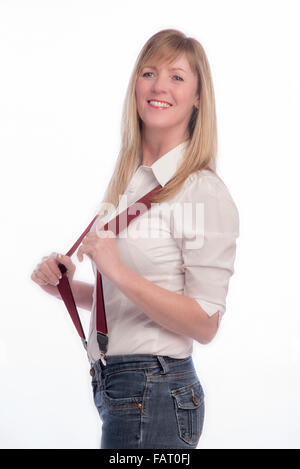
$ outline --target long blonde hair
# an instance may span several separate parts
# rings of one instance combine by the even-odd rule
[[[198,76],[198,86],[199,108],[194,107],[191,116],[188,126],[189,134],[189,140],[182,163],[173,176],[151,201],[159,203],[174,196],[179,190],[188,176],[195,171],[206,169],[211,171],[220,179],[216,172],[217,138],[217,130],[215,101],[212,77],[207,57],[202,45],[195,39],[187,36],[179,30],[173,29],[165,29],[154,34],[144,45],[137,58],[129,83],[124,103],[121,124],[121,146],[114,170],[102,201],[117,207],[119,203],[119,196],[123,194],[139,162],[141,151],[141,120],[138,114],[135,92],[136,83],[142,68],[150,61],[160,63],[164,62],[169,63],[184,53],[193,72]],[[104,211],[100,208],[98,215]]]

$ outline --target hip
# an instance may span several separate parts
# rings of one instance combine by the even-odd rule
[[[106,365],[99,361],[92,365],[91,373],[94,401],[104,425],[104,429],[110,427],[109,434],[114,434],[116,427],[124,426],[123,435],[129,434],[132,430],[138,439],[143,440],[140,447],[171,447],[175,448],[184,447],[195,448],[202,432],[204,413],[204,392],[193,363],[192,356],[181,359],[174,358],[167,356],[141,354],[139,355],[126,355],[108,356]],[[124,447],[130,447],[132,437]],[[130,429],[126,427],[127,422],[131,422]],[[135,428],[134,432],[131,428]]]

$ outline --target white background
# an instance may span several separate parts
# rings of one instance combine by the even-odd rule
[[[119,151],[121,112],[128,83],[137,55],[148,38],[161,29],[176,28],[200,41],[206,51],[212,71],[216,98],[219,136],[219,173],[230,190],[240,212],[240,231],[234,275],[230,283],[226,311],[220,331],[212,343],[205,346],[195,343],[193,357],[197,372],[206,394],[206,421],[198,448],[299,448],[300,431],[299,250],[299,71],[299,1],[250,0],[192,0],[136,1],[0,0],[0,95],[1,213],[0,444],[1,448],[99,448],[102,425],[93,402],[87,358],[62,302],[48,295],[29,278],[42,257],[54,251],[66,253],[92,219],[101,201]],[[75,254],[72,259],[78,267],[75,278],[94,282],[90,260],[79,263]],[[80,310],[86,332],[89,320],[89,312]]]

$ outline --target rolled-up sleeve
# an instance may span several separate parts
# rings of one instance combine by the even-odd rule
[[[200,176],[196,173],[184,193],[183,202],[191,204],[193,216],[191,217],[191,212],[187,207],[181,222],[181,227],[177,227],[177,234],[181,231],[180,247],[182,255],[184,276],[184,295],[194,298],[204,311],[210,316],[219,311],[219,323],[226,310],[226,298],[228,291],[229,281],[234,272],[234,265],[236,254],[236,241],[239,235],[239,216],[237,208],[225,184],[214,176]]]

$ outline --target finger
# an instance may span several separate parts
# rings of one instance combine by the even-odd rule
[[[56,286],[59,280],[59,277],[52,272],[52,271],[47,262],[47,263],[44,263],[39,270],[47,277],[48,277],[49,280],[48,280],[51,284]]]
[[[100,238],[116,238],[116,236],[114,232],[113,231],[109,231],[101,230],[97,232],[97,236]]]
[[[103,229],[104,225],[104,222],[102,220],[99,220],[98,224],[97,222],[97,228],[99,231]]]
[[[61,271],[60,270],[58,266],[58,265],[60,262],[57,263],[57,259],[52,257],[47,262],[47,264],[50,270],[52,271],[53,275],[59,279],[62,277]]]
[[[100,221],[99,221],[96,226],[96,229],[94,233],[100,237],[105,237],[106,232],[107,234],[107,228],[105,231],[104,226],[105,225],[104,222]],[[101,236],[102,235],[104,236]]]
[[[109,238],[116,238],[116,234],[112,231],[108,231],[106,232]]]
[[[45,285],[49,284],[49,282],[45,275],[39,271],[34,271],[31,276],[31,279],[36,283],[40,285]]]
[[[62,278],[62,275],[57,263],[56,259],[52,258],[50,258],[47,262],[47,264],[50,270],[52,271],[53,275],[59,279]]]
[[[81,245],[78,250],[77,252],[77,256],[80,262],[83,260],[83,254],[90,256],[92,251],[91,250],[91,246],[89,245]]]
[[[56,262],[61,263],[68,269],[71,269],[74,265],[70,257],[71,256],[66,255],[58,254],[56,260]]]
[[[86,244],[95,239],[96,235],[96,233],[94,232],[89,232],[82,240],[82,244]]]
[[[78,250],[77,253],[77,255],[79,262],[82,262],[83,258],[83,254],[84,250],[83,246],[81,245]]]
[[[42,257],[42,261],[44,262],[49,259],[53,257],[55,257],[53,258],[57,257],[58,254],[56,252],[52,252],[49,256],[46,256]]]

